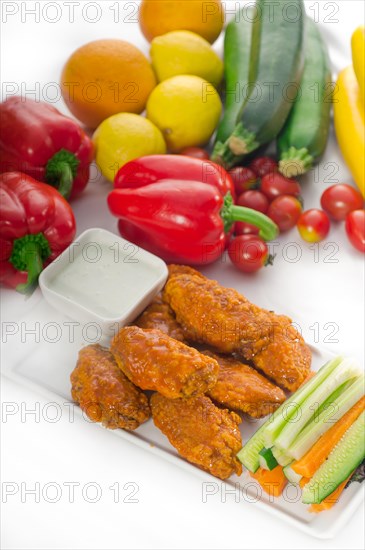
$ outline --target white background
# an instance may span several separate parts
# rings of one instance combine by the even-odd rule
[[[238,503],[228,495],[225,503],[221,492],[202,503],[202,481],[185,472],[77,417],[71,423],[65,408],[59,423],[48,422],[42,413],[47,402],[40,395],[2,378],[2,400],[20,407],[18,411],[38,407],[41,412],[39,421],[29,415],[22,419],[20,412],[1,420],[2,482],[25,483],[28,488],[38,481],[42,487],[49,482],[58,483],[63,489],[61,501],[53,504],[43,499],[37,504],[30,495],[23,504],[19,492],[2,505],[2,548],[73,548],[77,549],[126,548],[244,548],[267,549],[312,548],[355,549],[364,547],[363,505],[356,513],[348,525],[334,540],[322,541],[303,534],[247,503]],[[204,271],[226,284],[234,286],[260,305],[291,315],[300,326],[308,342],[353,356],[363,365],[364,303],[364,258],[349,246],[342,225],[333,226],[328,241],[315,250],[300,240],[295,230],[278,240],[275,266],[264,270],[255,277],[246,277],[235,271],[228,262],[220,262]],[[119,22],[114,21],[116,2],[100,1],[101,19],[96,23],[86,21],[82,11],[87,1],[75,2],[75,20],[70,24],[66,2],[58,2],[62,19],[56,23],[49,22],[58,15],[53,4],[42,17],[42,10],[47,2],[3,2],[1,75],[3,84],[27,92],[38,85],[41,93],[53,93],[46,83],[58,82],[61,69],[67,58],[77,47],[91,40],[110,37],[130,40],[148,54],[148,44],[140,33],[132,2],[119,2]],[[352,30],[364,20],[364,2],[347,0],[334,2],[307,2],[308,14],[316,15],[330,47],[334,72],[350,62],[350,39]],[[352,181],[332,138],[319,169],[302,180],[306,208],[318,207],[321,191],[335,181]],[[79,233],[89,226],[101,226],[116,231],[116,222],[108,215],[104,198],[109,188],[105,181],[92,182],[83,197],[74,203]],[[2,291],[3,319],[17,321],[23,306],[23,298],[9,291]],[[98,503],[85,502],[80,490],[88,482],[96,482],[103,492]],[[128,491],[122,489],[126,482],[138,484],[137,503],[122,502]],[[78,482],[74,502],[70,503],[65,482]],[[114,503],[110,485],[120,483],[120,503]],[[33,7],[40,4],[40,22],[23,10]],[[93,19],[97,11],[91,6],[85,17]],[[4,351],[4,362],[11,354],[11,343]],[[214,47],[221,52],[222,36]],[[65,106],[60,101],[58,107],[67,113]],[[231,9],[235,2],[226,2]]]

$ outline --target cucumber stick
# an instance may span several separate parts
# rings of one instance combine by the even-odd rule
[[[339,442],[332,451],[325,462],[321,465],[308,484],[303,488],[302,497],[302,502],[306,504],[320,503],[336,489],[358,466],[364,458],[365,454],[365,410],[347,431]]]
[[[322,435],[332,427],[334,423],[338,420],[360,400],[364,393],[364,375],[360,376],[336,398],[333,402],[328,404],[328,407],[324,408],[320,414],[312,419],[312,420],[299,434],[287,451],[294,458],[298,460],[303,457],[306,452],[310,449],[319,438]]]
[[[238,12],[233,19],[228,25],[225,32],[224,49],[225,85],[225,104],[224,115],[218,127],[216,138],[216,150],[226,141],[233,131],[235,126],[237,116],[244,98],[247,97],[248,84],[256,78],[252,73],[255,68],[250,63],[250,54],[254,14],[254,9],[248,9],[245,14]]]
[[[260,427],[244,446],[242,448],[237,455],[237,457],[240,461],[247,469],[253,473],[260,467],[259,456],[260,451],[264,448],[264,434],[266,423]]]
[[[343,357],[337,357],[324,365],[313,378],[312,378],[279,407],[270,417],[253,435],[242,448],[236,456],[246,468],[254,473],[260,467],[259,458],[259,452],[265,447],[269,448],[273,446],[276,437],[281,430],[285,425],[289,417],[294,414],[294,406],[301,405],[304,401],[332,372],[342,361]]]
[[[277,460],[275,458],[271,449],[263,448],[259,453],[259,463],[262,468],[268,470],[273,470],[278,464]]]
[[[331,74],[329,57],[327,47],[321,36],[318,26],[309,17],[306,21],[305,62],[299,93],[289,116],[277,140],[277,147],[279,155],[279,170],[287,177],[295,177],[308,171],[324,152],[327,143],[330,123],[331,97]]]
[[[220,148],[215,150],[212,159],[220,162],[229,168],[242,160],[246,155],[275,138],[282,128],[292,107],[300,82],[304,61],[303,45],[305,12],[303,0],[293,0],[289,3],[285,0],[279,0],[274,3],[269,0],[256,0],[256,6],[257,13],[253,25],[250,55],[250,66],[256,67],[255,80],[251,81],[247,99],[244,99],[236,119],[236,126],[231,135]]]
[[[284,449],[289,449],[292,442],[301,431],[310,419],[314,416],[316,409],[324,400],[346,382],[359,376],[359,372],[358,368],[351,359],[346,359],[340,363],[332,373],[331,377],[325,383],[318,386],[305,401],[303,405],[298,407],[295,415],[292,421],[287,423],[278,436],[275,441],[275,445]]]

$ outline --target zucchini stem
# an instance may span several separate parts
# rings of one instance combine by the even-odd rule
[[[302,175],[312,168],[314,160],[312,156],[309,153],[307,148],[296,149],[293,145],[288,150],[282,153],[281,158],[279,162],[279,170],[285,177],[290,178]]]

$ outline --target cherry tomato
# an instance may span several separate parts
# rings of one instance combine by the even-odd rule
[[[231,240],[228,249],[228,253],[231,260],[237,268],[246,273],[252,273],[257,271],[269,263],[271,263],[272,258],[269,254],[267,244],[259,237],[255,235],[241,235]]]
[[[317,209],[311,209],[302,213],[297,223],[297,227],[301,236],[305,241],[312,242],[317,242],[321,241],[328,235],[330,228],[330,221],[328,215],[324,211]]]
[[[260,191],[265,194],[270,201],[282,195],[292,195],[297,197],[301,195],[301,189],[299,184],[296,180],[288,178],[279,173],[271,173],[262,177],[260,187]]]
[[[208,160],[210,158],[209,154],[205,149],[196,147],[190,147],[183,149],[179,154],[183,155],[204,160]]]
[[[347,215],[345,225],[346,232],[349,239],[351,243],[355,248],[361,252],[365,253],[365,210],[360,210],[360,209],[351,212]]]
[[[258,157],[251,161],[249,168],[254,171],[257,176],[262,177],[267,174],[278,171],[278,165],[276,161],[270,157],[266,156]]]
[[[281,232],[284,232],[289,230],[295,226],[302,212],[302,206],[300,202],[296,197],[289,195],[281,195],[272,201],[266,213],[278,226]]]
[[[267,198],[264,194],[257,190],[248,190],[241,194],[238,199],[237,202],[238,205],[248,207],[263,213],[267,212],[269,206],[269,202]]]
[[[363,209],[363,199],[361,193],[354,188],[347,184],[337,184],[330,187],[324,191],[321,197],[321,205],[323,209],[332,218],[337,221],[341,221],[345,220],[347,215],[354,210]]]
[[[257,184],[257,177],[255,173],[249,168],[240,166],[232,169],[229,172],[233,180],[237,196],[247,190],[254,188]]]
[[[258,235],[259,233],[259,229],[258,227],[253,225],[246,222],[236,222],[235,225],[235,234],[238,235],[244,235],[251,234]]]

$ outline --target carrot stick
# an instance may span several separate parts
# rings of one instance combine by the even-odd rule
[[[299,481],[299,485],[302,489],[310,480],[310,478],[304,477],[302,477]]]
[[[350,479],[354,472],[352,472],[349,477],[338,486],[335,491],[328,496],[319,504],[312,504],[308,509],[309,512],[314,513],[318,513],[325,510],[331,509],[338,501],[346,485],[348,480]]]
[[[282,493],[287,483],[287,480],[283,472],[282,466],[278,465],[272,470],[267,470],[260,467],[255,473],[250,472],[251,477],[257,480],[265,492],[272,496],[279,497]]]
[[[332,450],[342,437],[365,408],[365,395],[341,418],[325,433],[324,433],[306,454],[302,458],[291,465],[292,469],[297,473],[307,478],[311,478],[321,465],[325,461]]]

